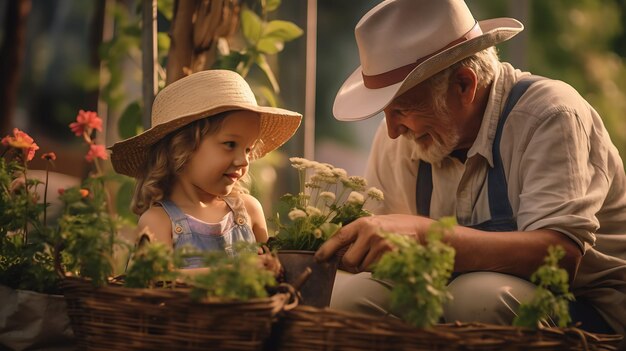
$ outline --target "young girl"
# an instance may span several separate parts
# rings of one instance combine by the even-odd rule
[[[254,96],[245,80],[235,72],[223,70],[210,70],[194,73],[167,86],[156,96],[152,109],[152,127],[139,135],[114,144],[111,148],[111,161],[116,172],[137,178],[132,210],[140,216],[138,225],[140,230],[146,229],[153,234],[155,240],[171,245],[175,248],[189,245],[198,250],[223,250],[232,255],[232,246],[236,241],[265,242],[268,236],[264,213],[258,200],[246,192],[240,182],[247,174],[250,160],[259,158],[283,144],[293,135],[300,123],[301,114],[277,108],[258,106]],[[202,267],[201,257],[186,258],[185,268]]]

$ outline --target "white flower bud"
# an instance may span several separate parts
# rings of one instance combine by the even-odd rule
[[[367,195],[371,198],[380,201],[384,200],[384,196],[383,192],[379,189],[374,187],[370,187],[367,191]]]
[[[321,229],[317,228],[313,231],[313,233],[314,237],[319,239],[320,238],[322,237],[322,233]]]
[[[335,176],[339,178],[346,178],[348,177],[347,172],[345,169],[339,168],[333,168],[332,171]]]
[[[332,203],[336,198],[335,194],[332,192],[326,191],[319,193],[319,197],[320,197],[326,201],[328,203]]]
[[[321,215],[321,211],[317,208],[313,206],[307,206],[306,209],[306,213],[310,216]]]
[[[294,221],[299,218],[304,218],[307,216],[305,212],[299,209],[295,208],[289,212],[288,216],[290,219],[290,220]]]
[[[361,193],[354,191],[352,191],[349,195],[347,201],[347,202],[355,204],[363,204],[364,202],[364,197]]]

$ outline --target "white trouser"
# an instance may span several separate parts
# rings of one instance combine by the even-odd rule
[[[478,322],[503,325],[510,325],[515,316],[519,304],[530,300],[536,287],[528,281],[509,275],[492,272],[475,272],[461,275],[451,282],[448,287],[453,299],[444,306],[444,321],[449,322],[459,321],[464,322]],[[390,284],[372,278],[370,273],[351,274],[339,270],[336,278],[330,305],[331,308],[375,316],[390,315],[400,315],[395,311],[391,311],[390,304]],[[550,320],[546,325],[555,325]]]

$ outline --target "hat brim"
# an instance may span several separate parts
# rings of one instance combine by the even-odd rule
[[[381,112],[394,98],[439,72],[471,55],[507,40],[511,38],[523,30],[523,24],[512,18],[497,18],[478,22],[484,34],[453,46],[427,59],[412,70],[403,81],[389,86],[377,89],[370,89],[364,86],[361,65],[351,74],[338,91],[333,106],[333,113],[336,119],[343,121],[355,121],[367,119]]]
[[[259,158],[281,146],[291,138],[298,128],[301,122],[302,114],[279,108],[240,104],[238,105],[227,105],[217,106],[208,111],[180,117],[171,121],[157,125],[133,137],[117,142],[110,147],[111,153],[111,160],[114,170],[118,173],[134,177],[142,176],[142,172],[149,157],[149,153],[153,145],[167,135],[194,121],[228,111],[246,110],[258,113],[260,117],[260,130],[259,139],[263,141],[255,151],[255,156]]]

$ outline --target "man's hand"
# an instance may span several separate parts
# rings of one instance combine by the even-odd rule
[[[415,236],[416,240],[422,241],[421,237],[432,221],[427,218],[418,216],[393,214],[395,215],[385,215],[365,217],[360,218],[340,229],[340,231],[327,240],[317,251],[315,257],[319,261],[325,261],[341,251],[346,251],[340,262],[340,268],[353,273],[364,271],[370,268],[372,264],[378,261],[383,254],[393,249],[392,245],[379,234],[382,231]]]

